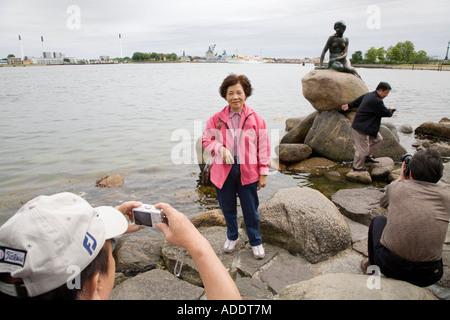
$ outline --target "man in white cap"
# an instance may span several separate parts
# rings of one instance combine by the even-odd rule
[[[20,298],[55,299],[108,299],[114,285],[115,263],[110,240],[128,231],[136,231],[138,226],[129,225],[124,215],[132,216],[132,209],[143,204],[136,201],[125,202],[114,208],[105,206],[93,208],[86,200],[74,194],[65,192],[49,196],[40,196],[31,200],[19,209],[19,211],[0,227],[0,294]],[[186,249],[191,255],[196,264],[203,281],[208,299],[240,299],[240,295],[232,279],[208,242],[191,223],[187,217],[167,204],[157,204],[157,208],[162,209],[168,220],[168,224],[160,223],[157,226],[164,234],[168,242]]]

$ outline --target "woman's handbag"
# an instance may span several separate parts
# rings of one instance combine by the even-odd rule
[[[206,163],[203,169],[202,174],[202,184],[205,185],[206,185],[210,184],[210,174],[212,166],[214,163],[217,154],[215,154],[211,162],[210,160],[209,163]],[[218,129],[220,132],[222,122],[220,118],[219,120]]]

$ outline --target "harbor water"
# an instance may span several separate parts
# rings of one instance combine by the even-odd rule
[[[273,158],[276,158],[275,148],[285,132],[285,122],[288,118],[305,116],[315,111],[302,95],[301,77],[313,69],[313,65],[285,64],[226,64],[187,63],[183,64],[141,64],[8,67],[0,69],[0,225],[23,204],[37,195],[68,191],[81,195],[93,205],[116,205],[125,200],[137,200],[147,203],[168,202],[189,217],[218,206],[214,189],[201,187],[195,145],[210,116],[224,107],[227,102],[220,97],[218,90],[223,79],[230,73],[246,74],[251,81],[255,92],[246,102],[265,119],[269,130]],[[393,118],[382,120],[399,126],[407,123],[415,128],[425,121],[438,121],[443,117],[450,117],[450,72],[415,70],[361,69],[357,70],[371,91],[381,81],[388,81],[393,89],[384,104],[396,106],[397,110]],[[286,172],[271,171],[266,188],[260,191],[260,202],[264,202],[278,189],[297,186],[316,187],[314,179],[307,174],[294,174]],[[110,174],[121,174],[124,178],[124,185],[113,189],[95,187],[96,180]],[[414,134],[399,134],[401,143],[409,152],[413,152]]]

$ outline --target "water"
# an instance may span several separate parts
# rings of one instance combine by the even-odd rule
[[[219,95],[218,89],[223,79],[231,72],[248,75],[254,87],[254,95],[246,101],[265,119],[270,132],[272,151],[284,134],[286,118],[310,115],[314,110],[302,94],[301,78],[312,69],[311,65],[268,64],[258,65],[204,64],[125,64],[121,65],[64,66],[0,68],[0,224],[29,199],[41,194],[70,191],[81,195],[94,205],[114,205],[129,199],[136,199],[147,203],[168,202],[189,216],[218,206],[213,189],[199,187],[199,171],[194,150],[195,143],[205,126],[207,119],[227,104]],[[438,121],[445,116],[450,117],[448,105],[450,84],[450,72],[399,70],[358,69],[370,91],[381,81],[388,81],[394,89],[385,101],[386,105],[395,105],[398,110],[393,118],[386,120],[396,125],[409,124],[414,128],[427,120]],[[267,187],[260,192],[260,202],[266,201],[277,189],[301,185],[314,187],[313,179],[309,176],[272,172]],[[116,173],[123,174],[125,185],[114,189],[103,189],[95,187],[96,180],[106,175]],[[415,140],[413,135],[399,134],[403,147],[412,152],[411,145]]]

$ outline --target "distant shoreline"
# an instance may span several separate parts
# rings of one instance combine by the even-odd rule
[[[361,68],[384,69],[391,69],[414,70],[421,70],[444,71],[450,71],[450,65],[440,65],[428,64],[430,65],[424,64],[404,64],[400,65],[382,64],[352,64],[353,67],[357,68]]]
[[[450,65],[421,64],[403,64],[399,65],[387,64],[353,64],[352,66],[356,68],[382,69],[388,69],[411,70],[418,70],[441,71],[450,71]],[[202,63],[214,63],[212,62],[192,62],[170,61],[160,61],[156,62],[152,61],[153,62],[138,62],[116,63],[102,63],[80,64],[64,64],[40,65],[42,64],[12,65],[8,64],[0,65],[0,67],[23,67],[50,66],[65,66],[88,65],[104,65],[127,64],[136,64],[173,63],[195,63],[193,64]],[[286,64],[295,64],[293,63],[283,63]],[[267,64],[275,64],[273,63],[264,63]]]

